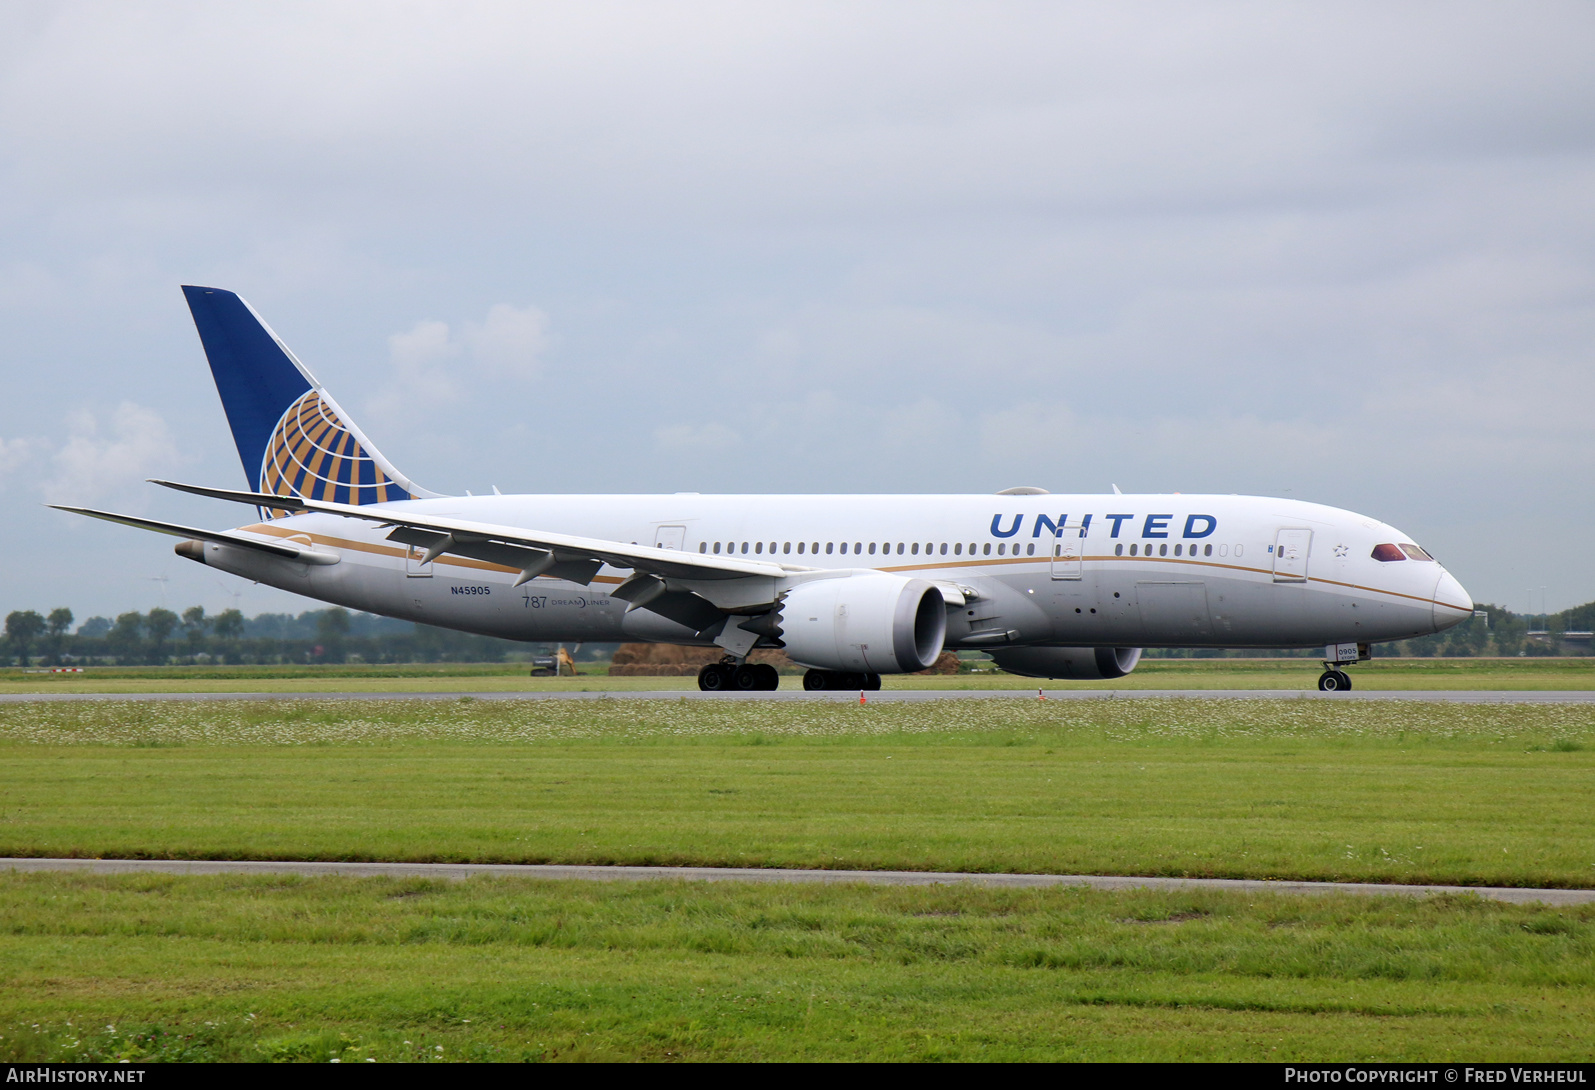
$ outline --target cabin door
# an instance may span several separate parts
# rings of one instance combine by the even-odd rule
[[[1051,576],[1052,580],[1078,580],[1082,578],[1086,530],[1079,519],[1072,522],[1065,520],[1064,525],[1059,528],[1052,547]]]
[[[686,532],[685,525],[661,525],[655,527],[653,544],[656,548],[676,550],[683,550]]]
[[[1308,577],[1308,559],[1312,534],[1310,529],[1292,529],[1278,530],[1274,551],[1274,582],[1306,582]]]

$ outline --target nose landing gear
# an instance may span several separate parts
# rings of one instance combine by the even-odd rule
[[[1325,692],[1342,691],[1350,691],[1352,687],[1351,679],[1346,673],[1337,669],[1328,669],[1320,677],[1318,681],[1318,689]]]
[[[1340,667],[1371,659],[1371,645],[1367,643],[1338,643],[1326,645],[1323,663],[1325,671],[1318,680],[1318,689],[1325,692],[1348,691],[1352,689],[1351,679]]]

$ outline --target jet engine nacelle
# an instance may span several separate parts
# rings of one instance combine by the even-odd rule
[[[1005,671],[1023,676],[1053,679],[1086,680],[1103,680],[1120,678],[1132,671],[1140,661],[1141,648],[1089,647],[1020,647],[993,650],[989,652],[998,666]]]
[[[920,671],[934,664],[943,649],[946,633],[946,609],[942,593],[928,581],[879,573],[803,582],[785,595],[780,608],[781,639],[788,655],[803,665],[826,670],[883,674]]]

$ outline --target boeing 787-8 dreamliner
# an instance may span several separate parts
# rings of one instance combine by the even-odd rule
[[[1115,679],[1133,671],[1144,648],[1325,648],[1321,690],[1349,688],[1344,666],[1368,657],[1370,644],[1436,633],[1472,616],[1473,603],[1459,582],[1407,535],[1369,516],[1296,500],[1218,495],[1050,494],[1039,488],[1014,488],[992,495],[439,495],[416,484],[392,465],[243,298],[218,288],[184,288],[248,481],[245,491],[155,481],[183,491],[253,505],[259,518],[237,529],[214,531],[81,508],[67,510],[180,537],[178,555],[225,572],[341,606],[486,635],[526,641],[647,641],[719,646],[725,656],[698,676],[703,690],[774,689],[776,670],[746,661],[754,648],[780,648],[806,668],[805,689],[876,689],[881,675],[925,670],[946,649],[979,649],[1012,674],[1057,679]]]

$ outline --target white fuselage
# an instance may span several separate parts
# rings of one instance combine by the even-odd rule
[[[802,569],[883,571],[965,588],[967,601],[949,596],[947,644],[952,647],[1015,645],[1278,648],[1410,638],[1440,631],[1470,616],[1474,603],[1438,562],[1412,559],[1384,563],[1370,556],[1376,545],[1413,540],[1384,523],[1347,511],[1293,500],[1211,495],[830,495],[742,496],[662,495],[457,497],[408,501],[388,507],[712,555],[729,551]],[[708,642],[672,621],[609,595],[630,573],[605,567],[588,586],[542,576],[515,588],[518,570],[449,554],[423,565],[418,552],[387,539],[386,527],[335,515],[312,513],[244,526],[246,532],[334,551],[337,563],[305,564],[220,544],[205,545],[205,563],[269,585],[359,610],[515,640]]]

